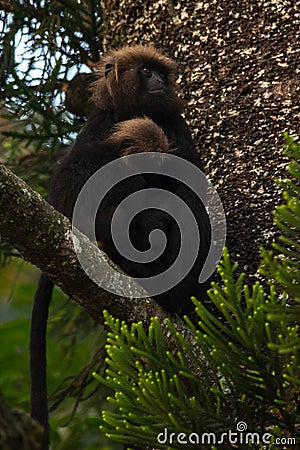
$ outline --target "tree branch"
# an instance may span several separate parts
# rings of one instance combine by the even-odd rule
[[[115,271],[113,277],[104,273],[105,283],[118,286],[121,282],[122,271],[108,259],[106,255],[101,251],[81,233],[77,229],[73,232],[69,220],[58,212],[24,182],[4,166],[0,164],[0,211],[1,215],[0,228],[0,236],[19,250],[24,259],[36,265],[52,279],[63,291],[80,305],[85,308],[95,321],[101,321],[102,310],[106,309],[114,316],[129,323],[142,320],[146,325],[152,316],[157,316],[162,320],[169,316],[153,299],[137,299],[120,297],[97,286],[84,271],[79,262],[74,247],[73,241],[74,235],[79,249],[87,255],[90,267],[95,267],[105,260],[121,274],[119,278]],[[132,279],[132,287],[137,287]]]

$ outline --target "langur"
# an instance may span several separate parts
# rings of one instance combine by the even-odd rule
[[[201,161],[192,141],[190,130],[182,114],[182,103],[177,94],[176,81],[177,71],[175,62],[161,54],[152,47],[135,46],[111,52],[107,57],[103,57],[96,71],[95,80],[91,86],[91,100],[95,106],[95,113],[90,117],[78,136],[70,152],[58,167],[52,179],[49,196],[50,203],[71,220],[74,206],[78,195],[83,186],[92,174],[111,161],[126,155],[143,152],[169,153],[184,158],[203,171]],[[132,222],[130,229],[131,244],[142,252],[150,246],[148,236],[152,229],[161,229],[167,237],[167,246],[157,261],[143,264],[130,261],[118,253],[111,238],[111,221],[118,204],[131,193],[151,187],[157,187],[168,190],[179,196],[188,204],[196,219],[201,239],[201,246],[194,267],[180,283],[168,291],[156,296],[156,301],[167,310],[183,314],[191,309],[190,295],[203,296],[210,284],[199,285],[198,276],[208,254],[210,238],[210,225],[208,216],[202,203],[190,189],[168,177],[139,174],[112,189],[104,199],[98,210],[95,226],[98,245],[117,264],[128,274],[135,277],[150,277],[166,269],[175,259],[180,247],[180,233],[177,226],[169,215],[163,211],[151,209],[138,214]],[[31,355],[31,416],[43,425],[45,430],[42,450],[47,450],[49,445],[49,433],[47,399],[46,366],[46,331],[48,311],[52,296],[53,284],[46,274],[42,274],[35,297],[32,316],[30,349]]]

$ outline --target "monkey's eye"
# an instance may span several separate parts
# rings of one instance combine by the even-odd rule
[[[152,76],[152,71],[149,67],[145,66],[143,66],[141,70],[143,74],[144,75],[149,78]]]

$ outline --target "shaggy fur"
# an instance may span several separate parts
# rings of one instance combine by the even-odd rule
[[[118,99],[130,96],[130,100],[136,103],[134,96],[137,91],[136,81],[137,77],[137,70],[141,69],[143,65],[148,65],[153,68],[160,68],[166,77],[166,83],[168,87],[168,94],[170,94],[175,105],[180,109],[180,103],[176,93],[177,64],[169,58],[162,55],[152,46],[133,46],[114,51],[103,57],[97,67],[98,79],[91,84],[92,99],[98,109],[103,109],[110,108],[112,104],[117,108],[118,106]],[[110,71],[107,77],[107,70],[108,66]]]
[[[169,143],[167,138],[162,129],[158,126],[149,118],[137,118],[118,123],[114,126],[112,134],[108,137],[107,142],[115,147],[118,145],[125,145],[125,149],[120,153],[124,156],[134,153],[145,152],[163,152],[167,153],[169,150]]]

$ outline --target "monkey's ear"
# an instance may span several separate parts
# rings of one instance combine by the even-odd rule
[[[109,74],[112,70],[114,66],[112,63],[106,63],[105,66],[105,77],[107,78]]]

